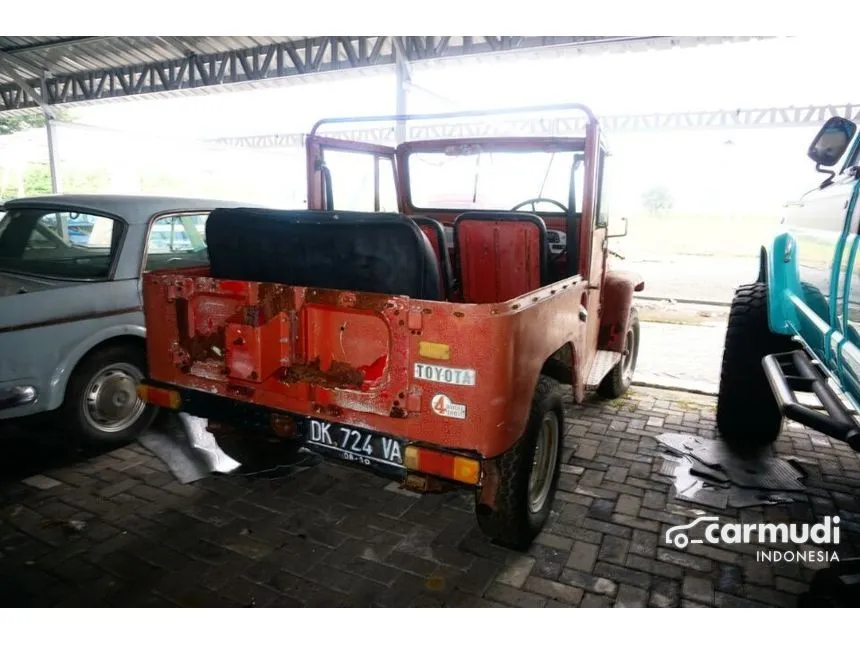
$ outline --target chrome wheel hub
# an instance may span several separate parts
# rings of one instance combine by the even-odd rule
[[[123,431],[135,423],[144,411],[146,405],[137,396],[136,387],[143,377],[141,371],[133,365],[125,363],[108,365],[93,376],[86,388],[82,406],[82,411],[85,419],[101,432],[112,433]]]
[[[631,381],[635,367],[636,361],[636,355],[635,348],[636,338],[633,328],[629,329],[625,338],[625,346],[622,361],[622,378],[625,383]]]

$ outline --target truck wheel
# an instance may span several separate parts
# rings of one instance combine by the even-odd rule
[[[74,432],[80,437],[92,443],[104,445],[118,445],[130,442],[153,422],[158,412],[158,407],[146,404],[137,397],[136,387],[143,378],[147,368],[144,349],[128,344],[110,346],[97,350],[78,364],[71,377],[61,409],[63,422],[71,425]]]
[[[630,314],[628,329],[625,339],[624,352],[621,359],[616,365],[604,378],[598,387],[598,394],[605,398],[613,399],[622,396],[629,388],[632,382],[638,357],[640,334],[640,326],[637,309],[633,308]]]
[[[542,374],[538,380],[524,436],[498,459],[500,481],[495,510],[480,504],[476,509],[477,521],[485,535],[506,546],[519,550],[526,550],[547,520],[555,494],[560,468],[562,449],[564,418],[561,393],[557,381]]]
[[[768,326],[767,297],[767,285],[760,282],[740,286],[736,291],[731,305],[725,340],[717,402],[716,422],[719,434],[732,449],[743,454],[755,454],[775,441],[781,429],[782,418],[764,372],[762,361],[765,355],[794,350],[794,344],[789,337],[773,333]]]

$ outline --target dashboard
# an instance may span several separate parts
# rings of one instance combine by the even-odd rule
[[[551,229],[547,229],[547,238],[550,249],[551,252],[555,254],[560,253],[568,248],[567,247],[566,233]]]

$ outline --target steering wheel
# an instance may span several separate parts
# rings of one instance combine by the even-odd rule
[[[538,197],[536,198],[528,199],[517,204],[510,210],[517,211],[524,206],[531,205],[532,212],[537,212],[535,206],[537,203],[546,202],[557,207],[565,213],[569,212],[569,208],[556,200],[550,198]]]
[[[554,205],[558,208],[565,214],[569,214],[569,209],[560,202],[550,198],[539,197],[537,198],[528,199],[514,206],[511,210],[516,212],[524,206],[531,205],[531,211],[536,214],[537,212],[535,206],[537,203],[544,202]],[[552,261],[555,261],[563,255],[566,251],[553,252],[552,250],[548,249],[549,254]]]

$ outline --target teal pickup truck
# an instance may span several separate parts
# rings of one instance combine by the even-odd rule
[[[855,122],[836,116],[824,123],[807,152],[826,179],[787,207],[781,230],[762,248],[757,280],[737,288],[731,307],[724,348],[718,398],[717,425],[722,438],[738,452],[756,454],[777,440],[784,418],[793,420],[860,451],[860,428],[856,416],[860,406],[860,202],[860,139]]]

